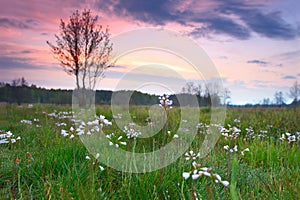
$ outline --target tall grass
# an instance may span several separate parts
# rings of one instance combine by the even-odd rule
[[[136,174],[121,172],[99,163],[94,157],[90,155],[78,137],[72,139],[61,136],[60,131],[63,127],[55,125],[58,120],[46,114],[55,111],[71,111],[71,107],[44,105],[35,105],[31,108],[9,105],[0,107],[0,130],[11,131],[14,135],[21,136],[21,140],[13,144],[11,150],[8,144],[0,144],[0,199],[195,199],[194,193],[201,199],[297,199],[300,195],[300,147],[300,142],[289,143],[279,139],[282,133],[288,132],[295,133],[300,130],[300,108],[293,109],[287,108],[228,109],[224,127],[228,124],[234,125],[242,130],[239,137],[235,140],[227,140],[221,136],[214,149],[205,158],[195,160],[205,166],[211,166],[222,178],[231,182],[228,188],[203,177],[195,181],[191,179],[184,180],[181,173],[191,170],[191,161],[186,161],[184,155],[168,166],[162,171],[158,170],[150,172]],[[153,144],[153,139],[137,140],[136,151],[150,151],[161,146],[162,136],[162,132],[153,137],[158,143]],[[132,107],[130,111],[136,123],[143,124],[148,116],[148,107]],[[169,113],[169,119],[166,129],[176,132],[180,118],[180,110],[176,108]],[[196,151],[201,145],[204,134],[198,133],[189,149]],[[232,146],[238,145],[239,150],[249,148],[249,152],[242,156],[240,151],[231,153],[222,148],[226,145]],[[109,107],[101,106],[96,109],[97,114],[105,115],[111,121],[113,117]],[[210,123],[210,109],[201,109],[200,121],[204,123]],[[256,136],[263,130],[267,131],[263,137],[248,137],[245,128],[253,126]],[[40,121],[31,125],[19,123],[23,119],[33,120],[35,117]],[[106,131],[121,134],[123,131],[114,126],[106,127]],[[131,152],[134,143],[121,147]],[[66,120],[60,120],[66,122],[68,129],[72,124]],[[105,169],[101,171],[98,165],[103,165]],[[234,123],[234,119],[239,119],[241,123]],[[172,141],[171,136],[166,141]],[[88,154],[90,160],[85,159]]]

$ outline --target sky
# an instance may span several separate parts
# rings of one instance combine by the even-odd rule
[[[191,39],[204,50],[217,69],[225,87],[231,91],[231,100],[232,104],[260,103],[264,97],[273,100],[275,91],[282,91],[285,96],[286,102],[292,102],[287,94],[293,83],[300,80],[300,2],[296,0],[195,0],[154,0],[150,1],[130,0],[39,0],[28,0],[24,1],[14,0],[0,0],[0,82],[10,82],[15,78],[24,77],[29,83],[48,88],[63,88],[72,89],[76,87],[74,77],[67,75],[52,54],[45,41],[55,41],[54,35],[59,33],[59,25],[60,19],[66,20],[76,10],[90,9],[92,13],[99,16],[99,24],[109,28],[113,38],[125,32],[142,28],[153,27],[175,31]],[[186,81],[198,81],[185,69],[186,65],[169,54],[145,51],[131,54],[119,61],[118,65],[106,72],[97,89],[115,89],[118,82],[126,72],[136,66],[147,66],[155,61],[156,67],[160,65],[168,66],[172,69],[182,68],[174,71],[184,74]],[[166,78],[164,73],[156,73],[156,76],[162,75],[162,79]],[[148,91],[153,92],[153,88]]]

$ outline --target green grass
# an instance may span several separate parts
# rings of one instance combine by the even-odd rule
[[[281,134],[288,132],[295,134],[300,131],[300,108],[271,108],[267,109],[259,108],[246,109],[236,108],[227,109],[227,115],[224,126],[230,125],[238,127],[242,130],[239,137],[233,140],[226,140],[222,135],[214,148],[205,158],[195,160],[205,166],[210,167],[224,179],[230,181],[230,187],[225,187],[221,184],[216,184],[206,177],[201,177],[195,181],[190,178],[186,180],[182,177],[182,173],[193,170],[190,161],[186,161],[184,154],[173,163],[161,170],[138,174],[121,172],[100,163],[89,153],[78,137],[71,139],[61,136],[60,129],[69,129],[72,124],[67,118],[59,120],[44,113],[50,113],[54,111],[71,111],[72,107],[45,105],[34,105],[33,108],[19,107],[12,105],[5,105],[0,107],[0,130],[10,131],[16,136],[21,136],[21,140],[11,145],[7,144],[0,144],[0,199],[155,199],[194,199],[194,192],[201,199],[297,199],[300,195],[300,141],[292,143],[280,140]],[[180,111],[178,107],[168,112],[168,120],[165,129],[150,139],[137,139],[136,152],[150,152],[154,149],[160,148],[163,144],[163,132],[170,129],[172,133],[176,133],[180,119]],[[131,107],[130,113],[134,122],[143,126],[148,116],[148,107]],[[200,122],[209,124],[210,118],[210,108],[201,108]],[[97,114],[101,114],[112,120],[112,114],[108,106],[96,107]],[[256,135],[260,134],[260,130],[268,131],[263,138],[247,136],[245,128],[252,126]],[[196,152],[201,145],[204,135],[197,134],[190,148]],[[122,131],[114,125],[105,128],[105,132],[113,132],[117,135],[124,135]],[[233,146],[238,145],[239,152],[230,153],[222,148],[226,145]],[[37,117],[40,122],[35,122],[31,125],[19,123],[23,119],[32,120]],[[132,152],[134,142],[127,140],[127,145],[121,148]],[[66,127],[59,127],[55,125],[56,121],[68,123]],[[250,148],[243,157],[239,150]],[[101,172],[99,165],[104,166],[105,170]],[[171,136],[167,136],[166,141],[172,141]],[[239,119],[241,123],[236,123],[233,119]],[[88,154],[91,160],[84,159]],[[35,127],[38,123],[42,127]]]

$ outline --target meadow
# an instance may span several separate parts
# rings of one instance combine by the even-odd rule
[[[91,155],[81,141],[79,135],[102,131],[95,128],[90,132],[85,128],[76,128],[71,106],[39,105],[41,104],[19,106],[15,105],[0,105],[0,199],[289,199],[298,199],[300,195],[300,108],[227,108],[225,123],[218,126],[220,136],[213,150],[203,158],[199,158],[198,151],[210,125],[210,108],[200,108],[200,120],[196,127],[197,133],[189,150],[173,163],[162,169],[150,172],[140,173],[130,173],[118,171],[98,161],[97,155]],[[134,122],[123,129],[116,127],[114,120],[123,116],[113,115],[109,106],[96,106],[97,118],[93,125],[105,129],[106,136],[109,141],[108,145],[114,148],[119,148],[130,151],[134,148],[138,151],[150,151],[161,146],[166,142],[181,139],[176,133],[180,119],[180,108],[175,107],[168,111],[168,119],[165,128],[150,139],[138,139],[140,132],[136,130]],[[134,106],[129,109],[135,124],[148,124],[148,106]]]

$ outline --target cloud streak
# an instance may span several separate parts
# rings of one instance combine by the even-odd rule
[[[1,56],[0,59],[0,70],[7,69],[15,69],[13,70],[21,69],[34,69],[35,67],[30,64],[29,63],[30,59],[26,58],[15,57],[11,57]]]
[[[284,76],[281,78],[287,80],[292,79],[297,79],[296,76],[288,75]]]
[[[196,28],[189,34],[197,37],[202,36],[206,36],[210,34],[210,33],[223,34],[228,35],[235,38],[243,40],[248,39],[251,37],[250,30],[246,27],[242,26],[239,24],[228,18],[214,18],[210,19],[207,19],[203,21],[206,25],[205,27],[200,28]]]
[[[256,3],[250,3],[246,1],[241,1],[227,0],[223,1],[219,1],[224,3],[219,7],[218,11],[225,14],[229,15],[233,15],[240,19],[251,31],[256,33],[262,36],[274,39],[294,39],[299,36],[299,30],[295,27],[283,19],[280,11],[265,12],[263,11],[264,5]]]
[[[261,60],[250,60],[246,62],[250,64],[255,64],[263,66],[265,66],[271,63]]]
[[[224,34],[240,40],[250,39],[253,32],[267,38],[287,40],[288,39],[294,39],[298,37],[299,33],[298,29],[288,22],[284,20],[280,11],[266,12],[263,9],[266,5],[246,1],[220,0],[215,0],[210,2],[210,6],[206,6],[207,2],[198,1],[194,0],[190,1],[168,0],[141,1],[137,0],[98,0],[96,3],[96,7],[101,11],[110,15],[114,15],[125,18],[154,25],[166,25],[167,23],[174,22],[181,25],[192,27],[193,30],[188,34],[196,37],[205,36],[209,34]],[[194,9],[199,7],[208,8],[206,9]],[[185,2],[189,2],[187,7]]]
[[[21,21],[17,19],[3,17],[1,18],[0,19],[0,27],[10,28],[25,29],[30,29],[36,26],[38,26],[39,23],[35,20],[31,19],[26,19],[28,20]]]

